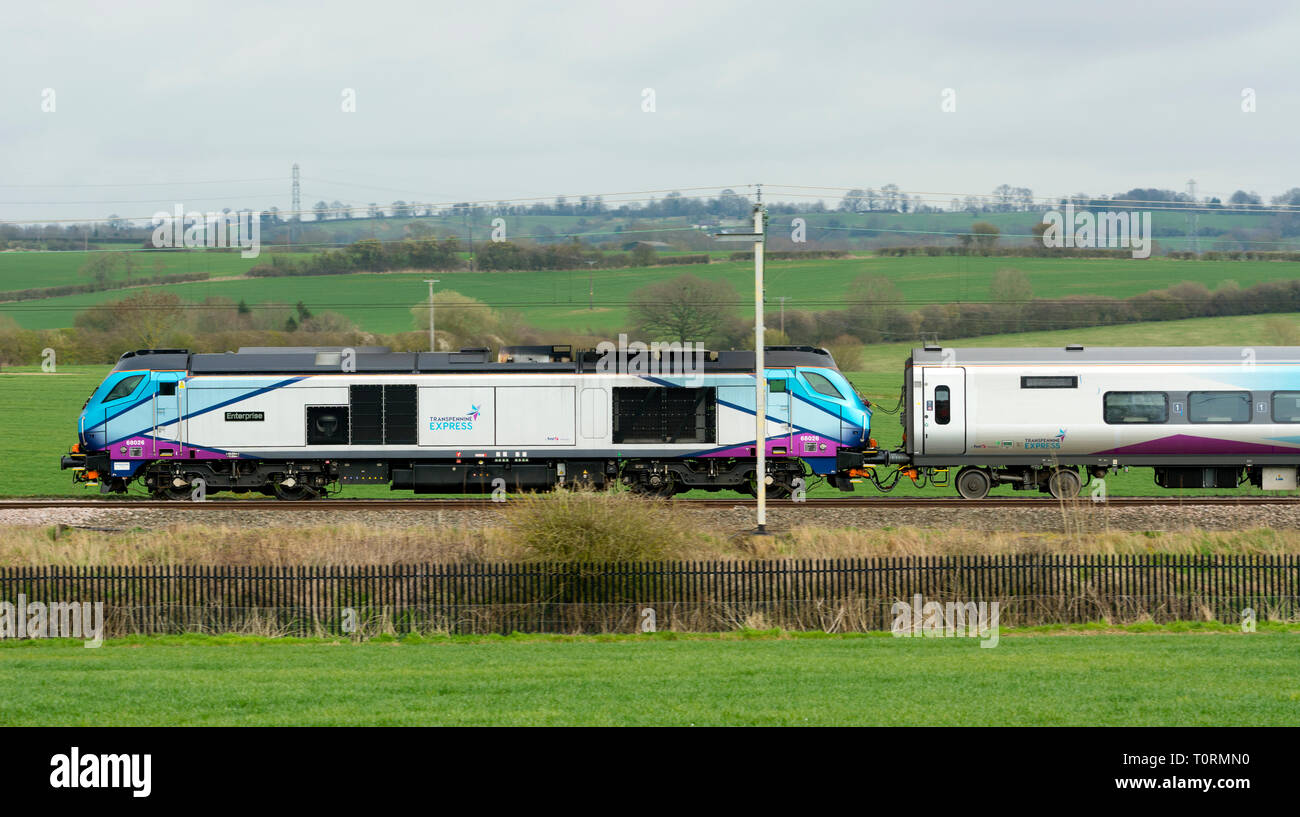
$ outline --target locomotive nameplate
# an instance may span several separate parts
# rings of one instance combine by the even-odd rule
[[[225,421],[265,421],[265,416],[264,412],[258,411],[228,411],[224,413]]]

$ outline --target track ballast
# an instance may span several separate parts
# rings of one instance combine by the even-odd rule
[[[329,510],[351,511],[364,510],[402,510],[415,511],[507,508],[510,503],[481,498],[449,498],[445,499],[323,499],[295,502],[259,499],[210,499],[203,502],[117,499],[33,499],[0,500],[0,509],[60,509],[71,508],[124,510],[167,509],[182,511],[222,510],[245,510],[297,512]],[[912,508],[950,509],[1027,508],[1054,510],[1089,507],[1163,507],[1196,506],[1300,505],[1300,497],[1234,496],[1199,496],[1195,497],[1112,497],[1101,503],[1082,498],[1065,501],[1048,498],[991,497],[978,500],[944,497],[819,498],[798,502],[791,500],[768,500],[770,508]],[[740,497],[661,500],[686,508],[722,508],[753,507],[754,500]]]

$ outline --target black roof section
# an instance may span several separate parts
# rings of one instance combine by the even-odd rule
[[[190,354],[188,350],[182,349],[163,349],[159,350],[139,350],[127,352],[122,355],[112,371],[159,370],[188,370]]]
[[[386,347],[242,347],[239,352],[192,354],[186,350],[140,350],[124,354],[114,370],[187,370],[193,374],[247,374],[251,375],[353,373],[363,374],[465,372],[490,373],[631,371],[638,373],[670,375],[690,365],[689,371],[724,372],[753,372],[755,357],[753,350],[711,351],[684,353],[679,350],[660,352],[657,358],[650,352],[643,353],[637,368],[636,353],[615,353],[601,365],[601,356],[591,349],[578,353],[575,360],[562,359],[555,362],[495,362],[486,348],[463,349],[458,352],[392,352]],[[812,367],[837,368],[828,351],[810,346],[774,346],[765,348],[765,364],[767,368]]]

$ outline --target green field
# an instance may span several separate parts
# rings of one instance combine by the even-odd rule
[[[827,191],[824,201],[830,209],[824,213],[798,213],[808,224],[810,248],[821,248],[819,241],[854,247],[910,245],[920,242],[952,244],[958,234],[969,232],[974,221],[990,222],[1000,228],[1004,244],[1023,245],[1029,242],[1034,225],[1042,221],[1042,211],[973,214],[966,212],[904,213],[848,213],[835,210],[844,191]],[[595,243],[629,241],[647,237],[639,231],[656,231],[650,238],[708,248],[708,235],[718,228],[699,231],[690,228],[697,219],[686,217],[629,218],[609,215],[529,215],[504,217],[509,238],[562,239],[575,234]],[[322,223],[304,222],[300,228],[304,241],[374,238],[398,241],[406,236],[406,226],[418,222],[434,229],[440,235],[457,234],[463,242],[469,235],[461,218],[403,218],[331,220]],[[1253,240],[1252,232],[1270,230],[1271,213],[1206,213],[1200,214],[1201,250],[1214,248],[1217,239],[1209,234],[1236,232],[1223,238],[1237,248],[1233,236]],[[1156,209],[1151,216],[1158,249],[1187,249],[1185,213]],[[794,214],[772,212],[769,217],[769,232],[775,239],[788,234]],[[472,223],[472,235],[477,242],[491,233],[490,216],[480,212]],[[1298,243],[1293,239],[1276,244],[1266,241],[1254,246],[1266,250],[1292,248]]]
[[[86,252],[12,252],[0,254],[0,292],[86,283],[91,282],[82,268],[96,251]],[[102,252],[118,261],[128,254],[134,266],[133,278],[206,272],[213,278],[243,275],[251,266],[268,262],[268,257],[243,259],[238,252],[144,252],[113,247]],[[125,283],[125,275],[120,267],[115,267],[109,280]],[[297,260],[307,253],[294,253],[286,255]],[[114,297],[115,292],[102,293],[109,298]],[[116,293],[121,298],[124,293]]]
[[[803,215],[809,227],[809,241],[815,245],[815,239],[852,240],[857,245],[869,240],[873,246],[905,246],[927,241],[931,243],[952,244],[954,235],[969,232],[974,222],[988,222],[998,227],[1002,236],[1000,243],[1023,246],[1031,242],[1033,226],[1042,222],[1043,210],[1035,212],[987,213],[949,212],[904,214],[883,212],[855,214],[836,212]],[[1198,245],[1202,251],[1216,248],[1217,239],[1208,234],[1236,232],[1222,237],[1234,249],[1239,249],[1233,237],[1245,238],[1247,247],[1264,250],[1294,249],[1298,242],[1294,238],[1277,242],[1262,240],[1257,244],[1250,243],[1254,238],[1265,239],[1264,233],[1270,230],[1271,215],[1243,213],[1201,213],[1198,226],[1203,231]],[[1185,214],[1166,210],[1156,210],[1151,213],[1156,252],[1188,249]],[[773,234],[787,228],[792,216],[773,216],[770,221]],[[816,231],[820,227],[834,227],[825,238]]]
[[[1057,636],[1004,633],[996,649],[980,648],[978,640],[744,633],[722,636],[440,638],[420,643],[297,643],[235,638],[178,637],[158,640],[134,639],[86,650],[81,644],[10,642],[0,648],[0,725],[1114,725],[1300,725],[1300,634],[1278,628],[1251,634],[1108,634]]]
[[[0,422],[9,433],[0,438],[0,496],[80,496],[92,494],[94,490],[72,485],[70,473],[58,471],[58,459],[76,439],[76,421],[82,404],[110,367],[104,366],[65,366],[55,374],[42,374],[34,368],[0,371]],[[1274,322],[1281,319],[1300,327],[1300,314],[1199,319],[1087,329],[994,336],[952,342],[952,346],[1062,346],[1075,342],[1092,346],[1269,345]],[[864,347],[862,371],[847,373],[856,388],[876,405],[872,434],[883,448],[894,448],[901,444],[901,427],[896,416],[883,412],[896,406],[902,384],[902,368],[912,344],[884,344]],[[1193,495],[1261,492],[1251,487],[1232,491],[1170,491],[1155,487],[1150,469],[1136,468],[1130,472],[1113,474],[1106,479],[1110,495]],[[899,495],[950,495],[955,491],[946,487],[918,489],[905,482],[894,492]],[[369,486],[347,486],[344,496],[390,496],[388,490]],[[811,496],[842,496],[839,491],[821,485],[810,492]],[[856,493],[870,496],[878,492],[872,485],[859,484]],[[993,495],[1016,495],[1010,487],[995,487]]]
[[[1300,269],[1293,263],[1188,261],[1155,258],[1144,260],[1013,258],[1001,257],[864,257],[860,258],[775,261],[767,265],[766,294],[774,318],[782,296],[788,309],[826,310],[841,307],[851,284],[865,274],[890,279],[908,304],[988,300],[991,279],[999,269],[1014,268],[1027,274],[1037,297],[1080,295],[1127,297],[1189,280],[1213,288],[1230,279],[1245,287],[1264,281],[1292,279]],[[544,329],[611,336],[629,328],[627,304],[636,289],[687,273],[731,283],[737,290],[740,314],[752,314],[753,267],[749,262],[723,261],[707,265],[596,270],[475,273],[439,272],[439,288],[457,291],[504,311],[517,313],[528,324]],[[425,272],[203,281],[157,287],[196,302],[213,295],[250,303],[304,303],[315,312],[330,310],[342,313],[365,330],[388,333],[414,329],[410,307],[426,298]],[[0,305],[0,315],[8,314],[26,329],[70,327],[77,312],[91,305],[125,296],[118,290]],[[196,254],[192,263],[201,265],[208,255],[230,265],[240,261],[237,255]],[[0,254],[0,281],[10,257],[22,254]],[[594,309],[588,306],[589,279],[594,293]]]

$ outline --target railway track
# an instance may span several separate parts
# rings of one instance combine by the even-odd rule
[[[298,502],[257,499],[216,499],[199,502],[146,500],[61,500],[0,500],[0,509],[82,509],[203,511],[208,510],[270,510],[288,512],[318,511],[397,510],[421,511],[503,508],[505,504],[478,498],[452,498],[448,499],[322,499]],[[1039,508],[1046,511],[1061,510],[1063,502],[1048,498],[993,497],[977,500],[943,497],[812,498],[802,502],[787,500],[769,500],[768,507],[776,509],[809,507],[834,508],[943,508],[955,510],[999,508]],[[1232,496],[1206,496],[1202,497],[1111,497],[1104,503],[1094,503],[1084,498],[1065,503],[1065,507],[1090,507],[1096,504],[1111,507],[1158,507],[1271,505],[1300,507],[1300,497]],[[755,501],[739,498],[671,499],[672,504],[686,508],[718,508],[753,507]]]

